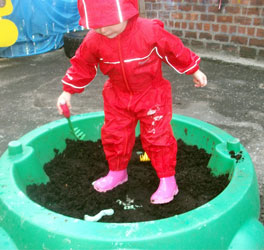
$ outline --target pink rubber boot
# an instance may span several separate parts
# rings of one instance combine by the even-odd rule
[[[155,193],[152,195],[150,200],[152,204],[161,204],[168,203],[173,200],[175,195],[177,195],[178,191],[178,187],[176,183],[176,180],[174,176],[172,176],[168,177],[160,178],[160,181],[159,186]]]
[[[92,185],[95,187],[93,188],[99,192],[106,192],[113,189],[119,185],[122,184],[128,180],[127,169],[123,169],[125,170],[115,171],[111,171],[111,169],[105,177],[102,177],[92,183]]]

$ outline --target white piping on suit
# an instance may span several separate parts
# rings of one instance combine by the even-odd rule
[[[150,57],[151,53],[152,55],[153,51],[155,51],[159,58],[164,59],[159,53],[157,47],[154,47],[147,56],[143,57],[134,58],[130,59],[126,59],[125,58],[124,63],[129,63],[135,61],[145,60],[146,58]],[[196,60],[194,65],[193,65],[189,68],[183,72],[181,72],[174,67],[169,61],[167,56],[165,56],[165,59],[169,66],[174,69],[174,70],[180,74],[183,74],[191,70],[195,67],[196,67],[198,62],[199,62],[200,58],[199,58]],[[68,83],[63,80],[62,81],[63,83],[77,89],[81,89],[84,88],[90,84],[88,83],[89,84],[82,86],[84,87],[79,87],[72,84]],[[101,58],[100,57],[100,61],[102,61],[106,64],[120,64],[120,61],[110,62],[104,62],[103,60],[105,59]],[[74,78],[67,73],[67,77],[71,80]],[[96,69],[97,71],[97,68]]]

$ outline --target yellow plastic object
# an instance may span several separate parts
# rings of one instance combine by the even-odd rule
[[[5,19],[0,19],[0,47],[8,47],[14,44],[16,41],[18,37],[18,30],[16,26],[12,21]]]
[[[143,162],[150,161],[150,160],[146,152],[142,155],[140,155],[140,161]]]
[[[1,17],[4,16],[11,14],[13,10],[13,6],[12,5],[11,0],[0,0],[0,43],[0,47],[8,47],[14,44],[16,41],[18,37],[18,30],[15,24],[10,20],[6,19],[2,19]]]

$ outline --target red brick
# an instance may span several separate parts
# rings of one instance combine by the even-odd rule
[[[203,4],[205,2],[207,2],[209,6],[214,5],[215,4],[215,0],[208,0],[206,1],[202,0]],[[223,1],[222,0],[222,2],[223,2]]]
[[[193,7],[193,11],[205,12],[206,11],[206,7],[203,5],[194,5]]]
[[[263,60],[264,62],[264,50],[261,50],[260,48],[258,55],[258,60]]]
[[[229,27],[229,33],[233,34],[237,32],[237,26],[232,25],[230,26]]]
[[[170,20],[168,20],[168,26],[170,27],[174,27],[174,22]]]
[[[185,19],[190,20],[194,21],[192,20],[198,20],[198,14],[194,13],[188,13],[185,15]]]
[[[209,6],[208,8],[208,12],[216,13],[220,13],[219,12],[218,6]]]
[[[188,46],[190,43],[190,39],[186,39],[182,37],[181,40],[185,46]]]
[[[148,11],[152,9],[152,5],[148,3],[146,3],[145,6],[145,10]]]
[[[196,40],[197,36],[197,33],[195,32],[191,32],[189,31],[185,33],[185,37],[188,38],[195,38]]]
[[[158,15],[159,19],[164,20],[165,19],[169,19],[170,17],[170,12],[166,11],[158,11]]]
[[[178,12],[173,12],[171,15],[172,18],[175,19],[180,20],[178,19],[183,19],[183,14]]]
[[[228,26],[224,24],[225,25],[221,25],[221,32],[226,33],[227,33],[228,29]]]
[[[226,13],[236,14],[240,14],[241,8],[238,6],[226,6],[225,9]]]
[[[248,38],[247,37],[237,36],[232,36],[231,38],[231,42],[237,43],[238,44],[242,44],[246,45],[248,41]]]
[[[240,55],[241,57],[255,59],[257,50],[253,48],[243,47],[241,47],[240,50]]]
[[[192,3],[190,4],[196,3],[199,1],[197,0],[186,0],[183,2]]]
[[[215,15],[213,15],[201,14],[201,21],[213,21],[211,22],[215,21]]]
[[[210,31],[210,29],[211,25],[209,23],[205,23],[204,26],[204,31]]]
[[[258,28],[257,31],[257,37],[264,37],[264,29],[262,29]]]
[[[190,24],[189,22],[189,29],[193,30],[195,25],[193,25],[195,24],[191,22]]]
[[[263,0],[251,0],[250,3],[250,5],[263,6]]]
[[[181,28],[182,27],[184,29],[188,28],[187,27],[187,23],[186,22],[182,22]]]
[[[264,39],[259,39],[251,38],[249,42],[249,45],[253,46],[264,47]]]
[[[201,23],[196,23],[196,29],[201,30],[202,30],[203,26],[203,24]]]
[[[217,34],[215,36],[215,40],[223,42],[228,42],[229,38],[227,35]]]
[[[147,14],[147,18],[153,19],[151,18],[157,18],[158,17],[158,13],[155,11],[149,11],[145,14]]]
[[[212,35],[211,34],[206,32],[202,32],[201,34],[200,32],[199,38],[202,39],[212,40]]]
[[[175,22],[174,25],[175,28],[180,28],[181,26],[181,22]]]
[[[230,44],[226,45],[224,45],[223,43],[222,48],[224,51],[228,51],[229,54],[237,55],[238,53],[238,47],[233,45],[228,45]]]
[[[256,35],[255,34],[255,28],[247,27],[247,35],[252,36]]]
[[[218,32],[219,30],[219,24],[212,24],[212,29],[214,32]]]
[[[246,34],[246,27],[244,26],[239,26],[238,29],[238,33],[241,34]]]
[[[192,46],[199,48],[204,48],[204,43],[200,41],[194,40],[192,40],[191,43]]]
[[[178,9],[178,5],[174,5],[165,3],[164,6],[165,10],[172,11],[174,11]]]
[[[217,22],[224,23],[232,23],[233,19],[233,17],[229,15],[230,16],[217,16]]]
[[[253,23],[253,25],[257,26],[262,25],[264,25],[264,20],[261,18],[254,18]]]
[[[179,10],[184,11],[191,11],[192,9],[192,5],[183,5],[183,4],[179,6]]]
[[[155,10],[160,10],[162,8],[162,4],[160,3],[156,3],[152,4],[152,9]]]
[[[242,10],[242,14],[247,16],[250,15],[259,15],[260,13],[260,8],[258,7],[255,7],[251,8],[243,8]]]
[[[244,25],[250,25],[252,23],[252,19],[248,17],[242,16],[238,16],[234,17],[234,22],[237,23]]]
[[[179,30],[172,30],[172,33],[177,36],[180,37],[184,36],[183,35],[183,31]]]

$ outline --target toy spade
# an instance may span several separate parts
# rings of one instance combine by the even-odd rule
[[[86,134],[80,130],[80,129],[76,127],[74,128],[70,119],[70,111],[64,99],[60,102],[60,106],[63,112],[64,117],[67,119],[69,126],[73,134],[77,140],[83,140],[85,138]]]

